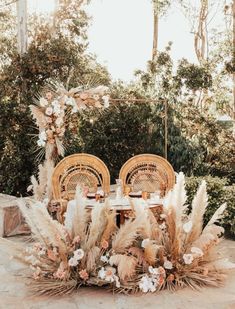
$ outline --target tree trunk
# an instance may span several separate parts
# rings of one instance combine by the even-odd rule
[[[154,60],[157,54],[158,46],[158,25],[159,21],[158,14],[155,8],[154,9],[154,25],[153,38],[153,42],[152,57],[152,61]]]
[[[208,0],[201,0],[200,7],[200,11],[198,19],[198,28],[195,34],[194,41],[194,46],[195,50],[199,63],[201,63],[206,59],[207,51],[207,39],[208,41],[207,33],[207,29],[206,25],[208,12]]]
[[[233,118],[234,124],[233,129],[234,137],[235,135],[235,74],[234,70],[235,64],[235,0],[233,0],[233,5],[232,9],[233,13],[233,57],[232,61],[233,67]]]
[[[18,51],[20,55],[23,55],[27,50],[27,0],[18,0],[16,4],[17,6],[17,33]]]

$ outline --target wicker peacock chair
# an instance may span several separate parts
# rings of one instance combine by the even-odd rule
[[[119,174],[119,178],[122,179],[124,186],[129,186],[132,191],[145,191],[150,193],[153,192],[160,191],[161,196],[163,196],[174,186],[175,182],[175,174],[173,168],[169,162],[165,159],[157,155],[151,154],[142,154],[133,157],[128,160],[122,167]]]
[[[67,201],[71,200],[75,197],[76,186],[79,185],[88,187],[90,192],[95,192],[99,186],[107,195],[110,191],[110,174],[108,169],[104,162],[97,157],[92,155],[83,153],[78,154],[74,154],[66,157],[58,163],[54,170],[52,177],[52,183],[54,203],[60,203],[59,221],[61,221],[60,215],[62,215],[66,210],[67,205]]]

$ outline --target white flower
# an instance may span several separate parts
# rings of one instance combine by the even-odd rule
[[[168,216],[165,214],[160,214],[160,218],[163,219],[164,219]]]
[[[53,111],[52,107],[47,107],[46,112],[45,110],[46,115],[51,116],[53,112]]]
[[[102,97],[104,104],[104,108],[108,108],[110,104],[109,101],[109,96],[107,95]]]
[[[71,257],[73,258],[70,258],[68,262],[69,266],[73,267],[78,265],[78,261],[75,257]]]
[[[62,117],[58,117],[55,122],[55,123],[58,127],[62,125],[63,123],[63,118]]]
[[[39,102],[40,106],[44,107],[48,105],[48,101],[44,98],[40,98]]]
[[[147,248],[145,247],[150,243],[150,239],[148,238],[146,239],[144,239],[141,244],[142,249],[143,248]]]
[[[183,225],[183,229],[185,233],[189,233],[191,231],[192,227],[192,221],[189,221]]]
[[[98,273],[98,277],[102,279],[103,280],[110,282],[113,282],[117,280],[116,277],[115,272],[116,274],[116,269],[112,267],[105,267],[107,268],[102,267],[99,271]]]
[[[157,291],[156,290],[156,288],[157,280],[151,278],[146,275],[142,277],[139,283],[139,287],[142,292],[147,293],[148,291],[153,292]]]
[[[67,97],[65,101],[65,104],[69,105],[74,106],[76,102],[75,103],[75,99],[71,97]]]
[[[159,224],[160,229],[162,230],[166,229],[166,225],[164,221],[160,226]]]
[[[61,109],[59,104],[55,105],[54,104],[53,112],[55,116],[59,116],[61,112]]]
[[[188,265],[192,263],[193,259],[193,255],[191,254],[184,254],[183,257],[184,263]]]
[[[76,260],[81,260],[84,256],[84,251],[81,249],[76,249],[78,250],[74,251],[74,258],[78,259]]]
[[[163,265],[165,269],[172,269],[173,267],[172,261],[171,263],[169,260],[165,260],[164,265]]]
[[[120,288],[120,282],[118,276],[115,275],[114,277],[116,286],[118,288]]]
[[[197,255],[197,256],[202,257],[204,254],[202,250],[200,248],[196,247],[192,247],[191,250],[191,252]]]
[[[102,279],[103,281],[105,279],[105,275],[106,273],[104,267],[103,267],[99,270],[98,275],[98,277]]]
[[[40,147],[44,147],[46,145],[45,141],[44,141],[40,139],[37,141],[37,145]]]
[[[108,263],[109,261],[109,260],[106,255],[104,256],[103,254],[100,258],[101,261],[105,263]]]
[[[51,104],[53,107],[58,106],[60,106],[60,104],[58,100],[53,100]]]
[[[154,275],[155,276],[159,275],[159,271],[158,268],[154,268],[151,266],[149,266],[148,270],[150,274]]]
[[[43,141],[46,141],[47,140],[47,136],[45,130],[44,130],[40,132],[39,135],[39,139]]]

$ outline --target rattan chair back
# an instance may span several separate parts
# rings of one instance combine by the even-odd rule
[[[128,160],[122,167],[119,174],[119,178],[122,179],[124,186],[129,186],[133,192],[140,191],[145,191],[150,193],[160,191],[161,196],[163,196],[174,186],[175,182],[175,174],[173,168],[169,162],[165,159],[157,155],[151,154],[142,154],[133,157]]]
[[[96,192],[97,188],[101,187],[104,193],[108,194],[110,190],[110,174],[108,169],[104,162],[97,157],[92,155],[83,153],[75,154],[66,157],[58,163],[54,170],[52,178],[52,182],[54,199],[58,200],[63,199],[70,200],[74,198],[76,187],[79,183],[82,186],[87,186],[90,192]]]

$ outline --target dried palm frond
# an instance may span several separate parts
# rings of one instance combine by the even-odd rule
[[[207,199],[208,199],[207,195],[206,186],[206,182],[202,181],[201,185],[200,185],[192,203],[192,211],[190,217],[191,217],[192,227],[191,231],[189,233],[186,238],[185,243],[186,248],[199,237],[202,232],[203,222],[203,218],[207,205]]]
[[[47,124],[46,120],[46,116],[45,115],[41,110],[40,108],[34,105],[30,105],[29,107],[33,116],[33,117],[36,121],[37,127],[38,125],[39,129],[41,129],[45,128],[46,124]]]
[[[143,250],[137,247],[132,247],[128,249],[128,253],[135,257],[136,257],[137,261],[137,262],[139,265],[143,265],[146,266],[146,261],[145,259]]]
[[[135,257],[131,256],[124,255],[120,254],[112,255],[109,261],[110,265],[116,265],[118,268],[118,274],[121,280],[124,280],[132,278],[136,272],[137,260]]]
[[[67,281],[64,281],[47,278],[41,278],[38,280],[34,280],[34,281],[30,283],[30,288],[32,292],[33,293],[39,295],[58,296],[65,295],[69,294],[77,288],[79,287],[79,284],[76,279],[71,279]]]

